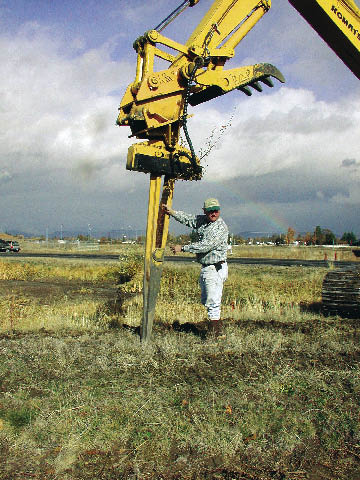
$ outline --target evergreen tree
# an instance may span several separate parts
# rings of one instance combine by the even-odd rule
[[[356,242],[356,237],[354,233],[352,232],[345,232],[341,238],[342,241],[344,241],[350,245],[351,245]]]

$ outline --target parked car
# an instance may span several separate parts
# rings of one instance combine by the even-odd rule
[[[18,242],[16,241],[6,241],[6,251],[10,252],[17,253],[20,251],[20,246]]]
[[[0,240],[0,252],[6,252],[8,248],[7,242],[5,240],[1,239]]]

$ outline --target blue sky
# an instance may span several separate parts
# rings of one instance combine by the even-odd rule
[[[46,231],[86,229],[89,222],[94,232],[129,227],[140,230],[145,226],[148,182],[148,175],[125,171],[126,152],[130,143],[127,128],[115,126],[117,111],[124,89],[134,78],[136,57],[131,45],[138,35],[155,26],[180,4],[180,0],[160,0],[153,2],[134,0],[102,1],[56,0],[0,0],[0,122],[0,181],[2,192],[0,230],[16,229],[42,234]],[[316,224],[340,234],[351,229],[360,236],[359,206],[360,202],[359,179],[360,168],[359,147],[360,83],[286,0],[273,0],[271,9],[239,45],[234,58],[224,68],[263,62],[271,63],[280,68],[287,82],[248,98],[237,91],[192,109],[194,116],[188,124],[197,152],[204,148],[212,131],[217,141],[206,160],[206,173],[202,182],[178,182],[175,189],[174,208],[200,212],[203,198],[216,195],[222,202],[222,214],[234,232],[253,230],[275,232],[290,226],[299,231],[313,231]],[[162,33],[183,43],[211,4],[211,0],[201,0],[197,6],[189,9]],[[220,125],[229,125],[222,136],[218,133]],[[178,225],[171,224],[170,230],[177,231]]]

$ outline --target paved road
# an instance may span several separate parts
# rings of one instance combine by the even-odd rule
[[[327,267],[331,264],[337,267],[342,267],[354,265],[360,265],[360,263],[355,261],[339,261],[333,262],[321,260],[309,260],[287,259],[257,258],[248,258],[230,257],[227,262],[230,263],[245,265],[262,265],[285,266],[321,267]],[[94,260],[118,260],[120,255],[112,254],[97,254],[63,253],[21,253],[0,253],[0,257],[23,258],[64,258],[71,259]],[[164,261],[171,262],[194,262],[194,257],[174,256],[166,256]]]

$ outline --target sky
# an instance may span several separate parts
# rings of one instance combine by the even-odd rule
[[[128,84],[135,79],[136,55],[131,45],[137,37],[157,25],[183,1],[179,0],[86,0],[0,0],[0,176],[1,198],[0,231],[18,231],[39,235],[59,231],[87,231],[90,225],[93,234],[123,229],[145,230],[149,175],[125,170],[127,150],[133,141],[128,128],[115,126],[119,104]],[[360,237],[360,156],[359,152],[360,82],[318,35],[286,0],[273,0],[271,9],[237,47],[235,57],[225,64],[225,69],[265,62],[274,64],[285,76],[286,82],[248,97],[236,90],[222,97],[189,109],[194,116],[187,123],[197,154],[206,151],[210,141],[211,151],[203,160],[205,175],[200,182],[177,181],[175,188],[173,208],[191,213],[200,213],[204,198],[215,197],[220,200],[223,216],[233,234],[246,231],[277,233],[285,232],[289,226],[300,232],[314,231],[317,224],[339,235],[350,230]],[[185,42],[211,4],[212,0],[200,0],[199,4],[187,10],[161,33],[181,43]],[[177,234],[185,229],[171,220],[170,231]]]

